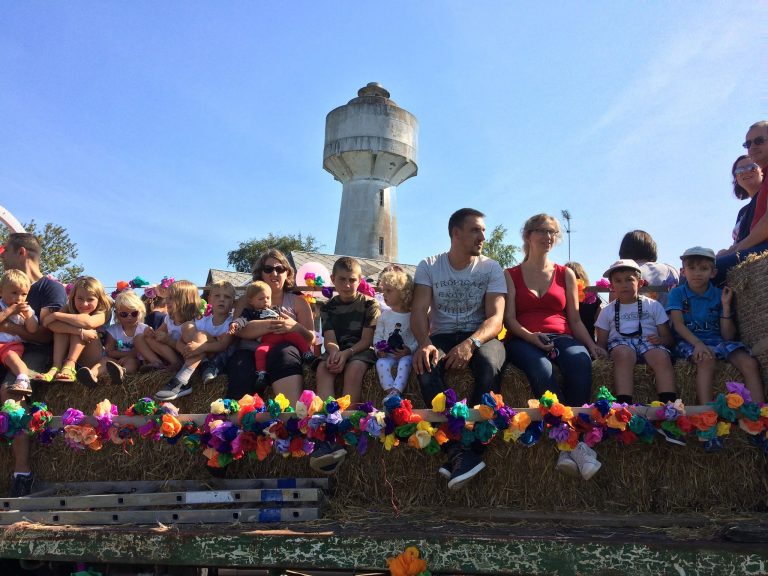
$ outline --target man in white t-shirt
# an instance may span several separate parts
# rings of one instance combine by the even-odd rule
[[[464,208],[457,211],[450,217],[448,226],[451,246],[448,252],[427,258],[418,265],[414,280],[415,285],[411,315],[411,329],[418,342],[418,347],[414,355],[414,364],[424,401],[429,407],[435,396],[446,389],[444,377],[446,370],[470,368],[475,380],[472,393],[468,400],[470,407],[480,403],[483,394],[491,391],[498,392],[501,372],[505,359],[504,345],[496,338],[502,329],[506,289],[503,271],[497,262],[481,255],[485,237],[484,214],[471,208]],[[478,441],[472,447],[464,447],[458,442],[452,441],[444,444],[450,458],[440,469],[440,474],[448,478],[448,487],[457,490],[485,467],[481,456],[484,447]]]

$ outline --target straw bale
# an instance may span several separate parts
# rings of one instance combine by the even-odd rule
[[[747,345],[752,346],[768,339],[768,250],[762,253],[749,255],[744,262],[732,269],[728,274],[728,284],[733,287],[737,318],[741,338]],[[768,350],[755,355],[762,369],[763,382],[768,382]]]
[[[588,483],[562,476],[553,469],[558,455],[553,443],[545,440],[530,448],[495,440],[488,448],[485,457],[488,467],[469,489],[451,493],[436,472],[443,458],[402,446],[387,453],[380,444],[371,441],[368,452],[362,456],[352,451],[336,477],[333,499],[336,506],[390,506],[402,511],[411,507],[503,507],[517,510],[633,512],[768,512],[768,465],[765,456],[748,444],[744,435],[736,431],[721,454],[707,455],[694,440],[693,446],[681,447],[661,442],[626,447],[610,441],[596,448],[604,468]],[[50,448],[33,444],[32,465],[39,479],[56,482],[110,480],[210,479],[203,455],[189,453],[180,446],[138,439],[134,446],[105,445],[101,451],[75,452],[58,439]],[[169,377],[168,373],[137,375],[120,388],[105,383],[93,391],[78,384],[46,384],[36,391],[36,398],[46,400],[54,413],[61,414],[68,406],[88,411],[106,397],[123,410],[140,397],[152,395]],[[317,475],[309,468],[307,459],[284,458],[273,454],[264,462],[248,459],[231,464],[225,473],[231,478],[308,477]],[[184,413],[207,413],[210,402],[224,395],[227,378],[221,376],[205,387],[194,377],[194,393],[175,403]],[[502,392],[510,405],[524,405],[530,395],[524,375],[510,366],[504,372]],[[676,373],[684,401],[694,402],[692,371],[687,364],[677,364]],[[652,375],[640,366],[636,371],[638,401],[654,398]],[[372,369],[364,381],[363,397],[381,405],[382,393]],[[448,382],[462,397],[470,391],[471,378],[467,372],[453,375]],[[594,371],[595,387],[612,382],[609,362],[598,362]],[[11,470],[8,456],[0,460],[0,490],[6,490]],[[413,376],[406,394],[416,407],[424,407]],[[718,383],[735,376],[732,368],[720,369]]]

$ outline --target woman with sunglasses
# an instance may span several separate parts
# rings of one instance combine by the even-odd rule
[[[265,253],[255,262],[252,279],[263,281],[270,285],[272,306],[279,310],[280,319],[253,320],[236,333],[240,346],[229,359],[227,367],[228,381],[227,397],[237,399],[254,392],[263,395],[267,384],[259,384],[253,356],[260,337],[268,333],[279,334],[295,332],[307,338],[314,337],[314,320],[310,306],[295,288],[294,271],[284,254],[278,250],[272,249]],[[274,395],[281,393],[289,400],[292,407],[297,402],[303,388],[302,354],[296,347],[288,343],[271,346],[267,359],[267,373]],[[245,298],[241,297],[236,304],[233,317],[237,318],[247,305]]]
[[[505,341],[507,360],[524,372],[534,395],[538,398],[547,391],[555,393],[561,402],[569,406],[580,406],[590,401],[592,382],[592,358],[606,356],[606,351],[598,346],[590,336],[580,318],[576,277],[573,271],[550,260],[549,253],[561,236],[559,222],[551,215],[539,214],[527,219],[522,230],[523,248],[525,256],[521,264],[505,271],[508,292],[505,310],[505,325],[508,331]],[[556,468],[563,473],[590,478],[600,467],[594,451],[581,441],[572,452],[561,452]],[[562,377],[562,390],[553,369],[553,364],[558,364]]]
[[[747,155],[741,155],[732,165],[733,192],[736,197],[741,200],[749,199],[748,204],[739,211],[733,233],[733,243],[731,247],[721,250],[717,254],[716,263],[718,274],[714,282],[717,286],[724,283],[728,270],[737,264],[747,254],[768,249],[768,238],[761,237],[757,231],[751,230],[760,188],[763,181],[763,172],[757,163]]]

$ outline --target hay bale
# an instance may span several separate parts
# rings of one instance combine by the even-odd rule
[[[372,442],[366,455],[351,452],[335,479],[334,507],[389,505],[399,508],[440,506],[503,507],[519,510],[557,511],[648,512],[768,512],[768,467],[765,456],[748,444],[744,435],[738,432],[726,441],[726,451],[707,456],[697,444],[683,448],[662,442],[625,447],[609,441],[597,448],[603,469],[588,483],[562,476],[554,470],[557,452],[553,443],[545,440],[530,448],[497,440],[489,446],[485,457],[488,467],[468,490],[451,493],[436,472],[443,458],[402,446],[387,453],[380,444]],[[75,452],[58,439],[50,448],[33,443],[32,465],[39,479],[56,482],[110,480],[210,479],[203,455],[189,453],[180,446],[138,439],[134,446],[125,447],[108,444],[100,451]],[[120,388],[105,384],[93,391],[76,384],[51,384],[36,390],[36,397],[46,400],[54,413],[61,414],[68,406],[90,411],[97,402],[107,398],[123,410],[140,397],[152,395],[168,378],[167,373],[137,375]],[[285,458],[273,454],[263,462],[249,459],[233,463],[227,470],[227,477],[251,478],[268,477],[315,477],[306,459]],[[193,394],[179,400],[177,406],[185,413],[207,413],[211,402],[225,394],[226,377],[220,377],[204,387],[195,376]],[[502,391],[509,404],[523,406],[530,395],[526,380],[520,371],[509,366],[504,373]],[[683,398],[690,403],[695,397],[691,366],[677,363],[676,372]],[[652,373],[641,366],[636,371],[638,401],[654,398]],[[373,370],[366,375],[362,396],[380,405],[383,395]],[[468,394],[472,381],[467,371],[452,375],[448,381],[462,397]],[[594,386],[611,383],[610,362],[597,362],[594,371]],[[418,407],[423,407],[416,380],[412,375],[406,395]],[[0,460],[0,478],[5,484],[10,476],[10,463],[7,457]],[[716,378],[721,384],[733,369],[725,364]]]
[[[738,325],[742,341],[752,348],[759,344],[764,350],[755,354],[761,367],[763,382],[768,383],[768,250],[760,254],[754,254],[747,257],[744,262],[730,270],[728,274],[728,284],[733,288],[736,306]]]

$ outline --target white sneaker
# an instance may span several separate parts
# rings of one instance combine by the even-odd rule
[[[588,480],[598,472],[601,467],[601,463],[597,459],[597,453],[582,442],[579,442],[574,450],[570,452],[571,457],[576,464],[583,479]]]
[[[556,469],[559,472],[572,477],[580,477],[580,473],[578,465],[571,456],[571,453],[567,451],[561,451],[557,460]]]

